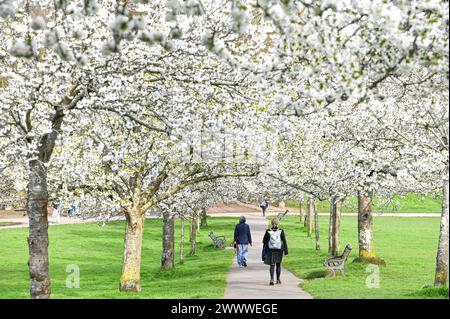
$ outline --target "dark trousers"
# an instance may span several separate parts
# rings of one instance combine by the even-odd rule
[[[276,270],[277,280],[281,279],[280,278],[281,272],[281,263],[277,263],[274,265],[270,265],[270,275],[272,282],[274,279],[274,274],[275,268],[276,266]]]

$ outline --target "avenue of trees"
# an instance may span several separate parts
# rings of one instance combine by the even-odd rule
[[[49,274],[47,209],[55,200],[65,207],[76,202],[83,215],[105,220],[115,216],[125,216],[126,222],[120,291],[140,292],[141,251],[146,213],[157,211],[163,219],[161,268],[174,268],[174,218],[190,224],[188,238],[181,237],[191,243],[189,252],[180,251],[180,263],[186,253],[195,254],[196,233],[200,224],[207,223],[205,210],[214,204],[234,201],[255,202],[268,195],[273,200],[294,199],[300,203],[300,221],[308,227],[308,235],[313,236],[317,200],[330,200],[329,253],[339,253],[340,205],[347,197],[358,196],[358,216],[359,262],[384,262],[374,248],[372,200],[374,195],[386,198],[411,192],[442,194],[442,211],[439,241],[436,248],[435,286],[446,286],[448,278],[449,146],[448,2],[435,0],[419,1],[203,0],[132,1],[110,0],[0,0],[0,203],[25,202],[30,225],[28,241],[29,255],[30,291],[31,298],[50,298],[52,281]]]

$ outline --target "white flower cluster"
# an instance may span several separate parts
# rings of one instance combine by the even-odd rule
[[[181,13],[181,10],[182,8],[178,0],[167,0],[166,3],[166,21],[172,22],[170,21],[176,21],[177,17],[177,15]]]
[[[54,6],[58,9],[64,10],[67,9],[70,4],[70,0],[53,0],[54,2]]]
[[[34,30],[44,30],[46,27],[46,23],[45,18],[41,16],[38,16],[34,18],[31,23],[31,28]]]
[[[247,6],[237,1],[236,0],[233,4],[232,12],[233,24],[232,29],[236,32],[241,33],[245,32],[249,24],[249,15],[248,11]]]
[[[20,39],[15,41],[12,45],[9,50],[9,53],[13,56],[19,58],[30,58],[36,55],[36,49],[37,49],[35,41],[30,39]]]
[[[93,15],[97,13],[99,9],[99,4],[98,6],[97,0],[83,0],[83,11],[85,15],[90,16],[88,15]]]
[[[0,0],[0,17],[4,19],[5,19],[9,18],[15,14],[17,8],[16,1],[12,0]]]
[[[200,16],[204,13],[204,9],[202,4],[200,0],[187,0],[185,1],[184,2],[184,13],[189,16]]]
[[[426,3],[414,6],[382,2],[329,1],[307,5],[296,1],[259,1],[253,10],[252,1],[233,1],[224,6],[216,1],[160,1],[136,1],[136,7],[117,8],[115,1],[80,1],[56,1],[55,21],[45,21],[45,17],[35,17],[30,24],[27,13],[0,31],[0,43],[12,43],[8,51],[15,57],[40,57],[32,60],[12,60],[0,51],[6,70],[0,77],[0,128],[0,144],[9,146],[2,156],[3,167],[24,166],[37,156],[41,136],[54,133],[52,119],[63,116],[63,125],[58,132],[60,140],[49,168],[52,193],[97,205],[105,199],[99,213],[111,209],[116,212],[130,207],[130,185],[142,188],[142,193],[156,191],[144,199],[146,209],[162,202],[179,210],[178,200],[198,209],[215,202],[256,197],[267,191],[274,198],[344,198],[358,191],[389,195],[411,191],[434,191],[442,185],[448,148],[448,81],[446,77],[448,33],[441,31],[446,16],[444,3]],[[206,180],[210,176],[258,167],[261,175],[256,178]],[[8,181],[14,181],[14,170],[7,169]],[[164,19],[163,14],[169,11],[178,19]],[[235,183],[236,191],[227,190],[227,183]],[[41,4],[53,11],[52,0]],[[13,32],[21,32],[25,37],[16,39]],[[55,114],[59,108],[74,107]],[[411,24],[407,31],[404,27],[405,21]],[[413,33],[423,35],[414,40]]]

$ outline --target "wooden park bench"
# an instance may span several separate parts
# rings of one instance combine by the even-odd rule
[[[287,210],[283,213],[278,213],[277,218],[278,220],[282,220],[288,213],[289,211]]]
[[[326,258],[324,262],[324,267],[332,272],[334,278],[336,275],[335,270],[339,270],[342,275],[345,276],[345,270],[344,272],[345,263],[352,249],[351,245],[347,244],[341,256],[331,256]]]
[[[226,240],[225,236],[216,236],[212,231],[211,233],[210,231],[209,236],[212,240],[215,248],[225,248],[225,244]]]

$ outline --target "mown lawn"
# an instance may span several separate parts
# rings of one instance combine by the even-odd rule
[[[119,293],[118,288],[121,267],[124,222],[112,222],[103,227],[93,224],[61,225],[50,227],[50,268],[52,279],[53,298],[222,298],[225,292],[227,272],[233,260],[233,250],[215,250],[208,235],[211,230],[220,235],[224,235],[231,241],[236,218],[210,218],[208,227],[202,228],[198,239],[197,256],[186,256],[184,266],[178,263],[179,224],[176,231],[176,268],[172,271],[161,271],[159,267],[161,252],[162,220],[146,220],[142,262],[142,292],[138,294]],[[354,248],[346,268],[347,277],[321,278],[324,274],[322,263],[327,254],[328,236],[328,217],[320,216],[321,251],[316,251],[314,238],[307,238],[305,229],[298,221],[298,216],[290,216],[281,223],[287,234],[290,253],[284,260],[284,265],[300,278],[306,278],[302,287],[316,298],[441,298],[443,292],[420,290],[423,286],[433,284],[436,251],[439,229],[439,218],[430,217],[422,218],[375,217],[375,242],[377,254],[385,260],[388,265],[380,267],[380,288],[367,288],[366,283],[366,265],[350,263],[357,255],[357,236],[356,217],[346,216],[342,218],[341,249],[349,242]],[[28,298],[27,228],[0,229],[0,298]],[[66,288],[66,266],[76,264],[80,269],[80,288]],[[189,252],[188,237],[188,228],[186,224],[186,240],[185,251]]]
[[[350,244],[353,248],[346,267],[347,276],[343,277],[338,274],[336,278],[323,278],[325,273],[322,264],[324,259],[328,254],[328,216],[320,216],[319,221],[321,251],[315,251],[315,238],[307,238],[306,230],[300,223],[297,216],[290,216],[281,222],[286,234],[290,253],[284,260],[285,267],[301,278],[307,279],[301,286],[316,298],[409,298],[442,297],[442,290],[439,295],[432,291],[421,291],[421,287],[433,284],[440,218],[431,217],[374,217],[374,226],[375,247],[377,255],[385,260],[386,266],[379,266],[380,288],[368,288],[365,283],[376,270],[368,268],[363,264],[351,263],[358,255],[357,217],[349,216],[342,217],[341,230],[341,252],[346,244]],[[448,299],[448,289],[444,293]]]
[[[0,227],[9,226],[20,224],[20,223],[5,221],[7,222],[1,221],[0,222]]]
[[[403,196],[395,195],[390,202],[386,201],[374,196],[374,206],[373,208],[374,212],[385,213],[440,213],[441,211],[442,200],[440,195],[428,194],[427,195],[421,194],[410,193]],[[357,212],[357,198],[354,196],[346,199],[342,205],[341,211],[345,213]],[[329,208],[330,206],[329,201],[318,201],[316,204],[319,212],[329,212]],[[299,208],[299,203],[292,200],[286,201],[286,207]]]
[[[231,243],[236,218],[210,218],[208,227],[202,228],[198,238],[196,256],[185,256],[185,264],[179,265],[178,259],[180,231],[178,223],[176,231],[176,265],[173,271],[160,271],[162,227],[162,220],[146,220],[142,257],[142,273],[141,278],[142,292],[138,294],[122,293],[118,291],[122,257],[124,228],[124,221],[112,222],[102,227],[95,224],[59,225],[49,227],[50,248],[50,269],[52,281],[52,298],[220,298],[224,295],[226,284],[226,276],[233,259],[233,250],[215,250],[208,235],[210,230],[219,235],[225,235]],[[27,228],[0,229],[0,298],[29,298],[28,285],[27,252]],[[80,288],[66,288],[66,266],[75,264],[80,268]],[[188,234],[188,225],[186,225],[186,237],[185,252],[189,253]]]

